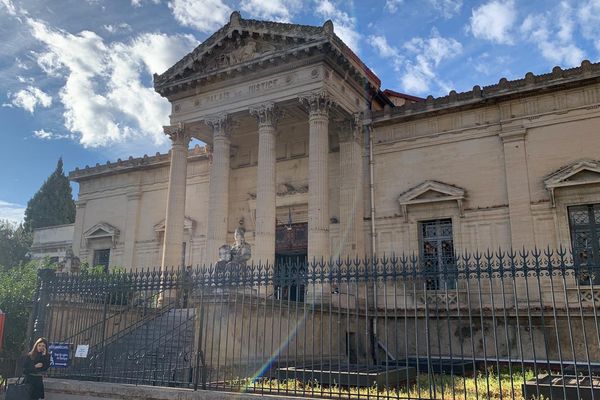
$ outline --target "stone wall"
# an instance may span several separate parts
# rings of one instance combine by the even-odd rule
[[[124,400],[220,400],[243,400],[264,399],[265,395],[257,394],[217,392],[202,390],[194,391],[190,389],[186,389],[149,386],[141,386],[125,384],[53,379],[44,379],[46,400],[92,400],[101,399]],[[285,396],[268,396],[272,399],[300,399],[299,397]]]

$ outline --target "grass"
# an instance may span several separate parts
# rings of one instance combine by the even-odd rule
[[[463,377],[443,375],[429,376],[425,374],[419,375],[412,385],[398,389],[382,389],[374,386],[367,388],[328,386],[321,385],[316,382],[304,383],[294,379],[286,380],[267,379],[263,378],[254,382],[249,379],[242,379],[227,383],[232,387],[246,392],[272,392],[307,395],[317,397],[387,399],[438,399],[461,400],[499,399],[532,400],[523,398],[521,385],[524,381],[533,379],[535,375],[531,370],[522,371],[518,369],[513,369],[512,380],[509,371],[501,371],[499,375],[491,368],[487,374],[481,373],[474,377]]]

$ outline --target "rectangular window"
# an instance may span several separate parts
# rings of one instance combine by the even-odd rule
[[[600,204],[591,204],[589,205],[573,206],[568,208],[571,238],[574,264],[580,284],[589,285],[591,284],[596,285],[600,284]]]
[[[456,269],[454,259],[453,234],[451,219],[441,219],[439,220],[427,221],[419,223],[420,239],[420,251],[422,270],[425,275],[426,288],[430,290],[438,290],[451,289],[455,288],[456,274]]]
[[[94,250],[94,255],[93,266],[103,266],[105,272],[108,272],[109,270],[110,249],[101,249],[97,250]]]

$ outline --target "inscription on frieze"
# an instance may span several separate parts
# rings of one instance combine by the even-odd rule
[[[272,79],[264,81],[251,84],[248,86],[248,90],[249,94],[251,94],[263,91],[277,87],[279,79],[275,78],[276,79]]]

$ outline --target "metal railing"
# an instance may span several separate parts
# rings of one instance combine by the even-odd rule
[[[600,399],[600,289],[590,277],[598,273],[594,267],[576,268],[567,251],[493,252],[459,255],[439,266],[415,256],[384,256],[377,258],[298,262],[282,265],[223,265],[167,270],[147,270],[101,275],[42,275],[39,298],[47,307],[38,306],[33,334],[47,336],[52,343],[68,343],[71,347],[68,367],[51,369],[51,376],[69,378],[202,389],[345,398],[477,399],[500,398]],[[78,345],[89,345],[87,356],[78,359],[74,353]]]

